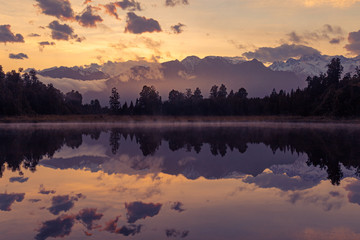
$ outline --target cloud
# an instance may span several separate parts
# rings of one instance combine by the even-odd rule
[[[69,1],[67,0],[35,0],[39,3],[35,6],[39,7],[43,14],[44,14],[56,17],[59,19],[64,20],[70,20],[74,19],[74,12]]]
[[[301,2],[307,7],[316,7],[320,6],[329,5],[333,7],[344,8],[349,7],[358,2],[360,1],[358,0],[298,0]]]
[[[40,35],[36,33],[32,33],[28,34],[28,37],[40,37]]]
[[[171,206],[170,208],[173,210],[180,212],[182,212],[186,210],[183,208],[183,204],[180,202],[174,202]]]
[[[146,32],[161,32],[162,30],[158,22],[152,18],[148,19],[144,17],[138,16],[134,13],[132,12],[128,12],[127,15],[127,21],[125,29],[125,33],[126,32],[137,34],[140,34]]]
[[[28,199],[28,201],[32,203],[36,203],[41,201],[41,199]]]
[[[62,211],[66,212],[73,208],[75,200],[76,201],[78,201],[78,197],[71,197],[68,195],[63,195],[61,196],[54,196],[52,199],[52,206],[49,208],[48,209],[52,214],[57,215]]]
[[[61,24],[57,21],[53,21],[48,26],[51,30],[51,35],[52,39],[57,40],[63,40],[67,41],[70,39],[76,38],[81,39],[77,37],[79,36],[72,34],[74,33],[73,28],[66,24]]]
[[[354,54],[360,55],[360,30],[356,32],[350,32],[348,36],[348,40],[349,44],[348,43],[345,47],[345,49]]]
[[[249,59],[253,59],[255,58],[261,61],[266,62],[283,61],[288,59],[292,57],[300,57],[306,55],[316,55],[320,54],[320,52],[314,48],[302,45],[297,45],[293,44],[291,45],[287,44],[283,44],[283,45],[276,47],[273,48],[269,47],[265,47],[259,48],[253,52],[247,52],[242,55]]]
[[[113,16],[117,19],[119,19],[119,15],[118,17],[116,6],[115,3],[108,3],[110,4],[102,5],[101,5],[105,10],[107,14],[111,15],[109,16]]]
[[[16,202],[20,202],[23,201],[25,194],[26,193],[13,193],[9,194],[3,193],[4,194],[0,194],[0,210],[3,211],[11,211],[11,206],[16,200]]]
[[[8,180],[11,182],[16,182],[23,183],[27,181],[28,181],[29,178],[27,178],[29,177],[25,178],[22,176],[20,177],[12,177]]]
[[[9,25],[0,25],[0,42],[6,43],[7,42],[13,43],[16,42],[24,42],[24,37],[20,34],[15,34],[11,32],[11,26]]]
[[[131,203],[125,203],[125,208],[127,209],[127,213],[128,223],[134,223],[138,220],[140,219],[144,219],[147,217],[152,217],[158,214],[162,206],[162,204],[156,204],[150,203],[148,204],[140,202],[133,202]]]
[[[55,45],[55,42],[52,42],[45,41],[37,43],[39,44],[39,50],[42,51],[44,51],[42,50],[46,47],[44,46],[51,46]]]
[[[167,229],[166,228],[165,233],[168,238],[170,237],[179,238],[184,238],[188,236],[189,235],[189,231],[188,230],[184,231],[180,231],[175,229]]]
[[[88,4],[92,2],[92,0],[86,0],[82,3],[85,5]]]
[[[334,38],[330,39],[329,43],[332,44],[338,44],[345,39],[342,37],[338,37],[340,38]]]
[[[92,230],[93,228],[93,221],[100,220],[103,216],[104,215],[100,213],[96,213],[97,209],[93,208],[86,208],[84,209],[83,209],[77,214],[76,219],[81,221],[86,227],[88,230]]]
[[[87,6],[84,10],[80,15],[76,16],[76,19],[81,26],[86,27],[92,27],[92,28],[96,27],[98,22],[102,22],[103,20],[100,16],[93,13],[93,10],[97,9],[91,6]]]
[[[299,34],[294,31],[287,34],[288,38],[288,40],[292,43],[298,44],[303,43],[307,44],[310,41],[316,41],[314,42],[323,41],[328,41],[331,43],[332,39],[337,39],[339,42],[343,40],[343,36],[344,32],[342,28],[339,26],[333,26],[329,24],[325,24],[319,29],[312,31],[307,31],[302,34]]]
[[[165,5],[171,7],[175,7],[173,6],[184,4],[182,5],[187,5],[189,4],[188,0],[166,0]]]
[[[139,3],[134,0],[125,0],[121,1],[109,3],[105,5],[99,5],[101,6],[105,9],[106,13],[107,13],[111,16],[113,16],[117,19],[119,19],[119,17],[117,13],[117,7],[121,8],[122,10],[135,11],[141,11],[142,9],[140,3]]]
[[[174,32],[172,33],[179,34],[183,32],[183,27],[187,26],[181,23],[178,23],[178,24],[171,26],[171,30]]]
[[[39,232],[35,237],[36,240],[44,240],[48,238],[49,237],[54,237],[54,238],[67,236],[70,234],[75,221],[74,222],[75,218],[73,215],[64,215],[52,220],[43,222],[41,228],[37,231]]]
[[[121,1],[115,2],[115,5],[119,7],[124,10],[135,11],[137,10],[140,11],[142,10],[140,3],[135,1],[136,0],[125,0]]]
[[[40,186],[39,193],[42,194],[48,195],[49,194],[53,194],[57,192],[54,190],[46,190],[43,185],[42,183]]]

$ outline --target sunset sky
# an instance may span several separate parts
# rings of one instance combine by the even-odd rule
[[[111,61],[144,60],[162,62],[175,59],[182,59],[190,55],[204,57],[209,55],[226,56],[241,56],[249,59],[256,58],[264,62],[270,62],[308,54],[319,53],[329,55],[343,55],[349,57],[354,57],[360,54],[360,28],[359,21],[360,1],[352,0],[290,0],[286,1],[274,0],[224,0],[220,1],[206,0],[123,0],[119,1],[101,0],[30,0],[24,1],[16,0],[8,1],[2,0],[0,11],[0,63],[6,71],[20,67],[41,69],[56,66],[70,66]]]

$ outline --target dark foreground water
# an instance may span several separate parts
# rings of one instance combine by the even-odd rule
[[[206,124],[165,125],[148,124],[141,127],[135,124],[114,126],[106,125],[0,125],[0,239],[45,239],[49,238],[86,239],[271,239],[277,240],[305,239],[360,239],[360,182],[357,177],[360,171],[360,130],[357,126],[282,124],[240,124],[236,126],[229,124]]]

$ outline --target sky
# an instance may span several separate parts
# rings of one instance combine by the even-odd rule
[[[117,1],[109,0],[0,0],[0,63],[6,71],[19,68],[29,68],[42,69],[57,66],[76,66],[113,61],[144,60],[154,62],[163,62],[176,59],[181,60],[188,56],[195,55],[200,57],[211,56],[238,56],[248,59],[256,58],[265,63],[276,61],[283,61],[291,57],[297,58],[308,54],[341,55],[352,57],[360,55],[360,26],[359,22],[360,0],[290,0],[286,1],[274,0],[124,0]]]

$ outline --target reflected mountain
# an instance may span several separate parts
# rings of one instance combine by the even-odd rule
[[[307,166],[313,166],[327,171],[327,177],[334,184],[339,184],[344,175],[344,169],[349,169],[358,175],[360,171],[360,148],[359,129],[334,127],[304,128],[236,127],[184,127],[172,128],[168,127],[124,128],[101,129],[95,128],[61,129],[0,130],[0,153],[1,175],[5,170],[5,164],[9,170],[16,171],[22,174],[21,167],[35,171],[36,167],[40,163],[45,166],[62,169],[88,169],[92,171],[103,171],[109,173],[123,173],[132,174],[161,172],[174,175],[181,174],[192,180],[201,177],[211,179],[224,178],[243,174],[257,176],[267,169],[279,169],[279,167],[295,163],[299,157],[305,156]],[[103,149],[101,154],[89,151],[92,149]],[[65,151],[74,154],[61,155]],[[287,174],[289,169],[282,168]]]

